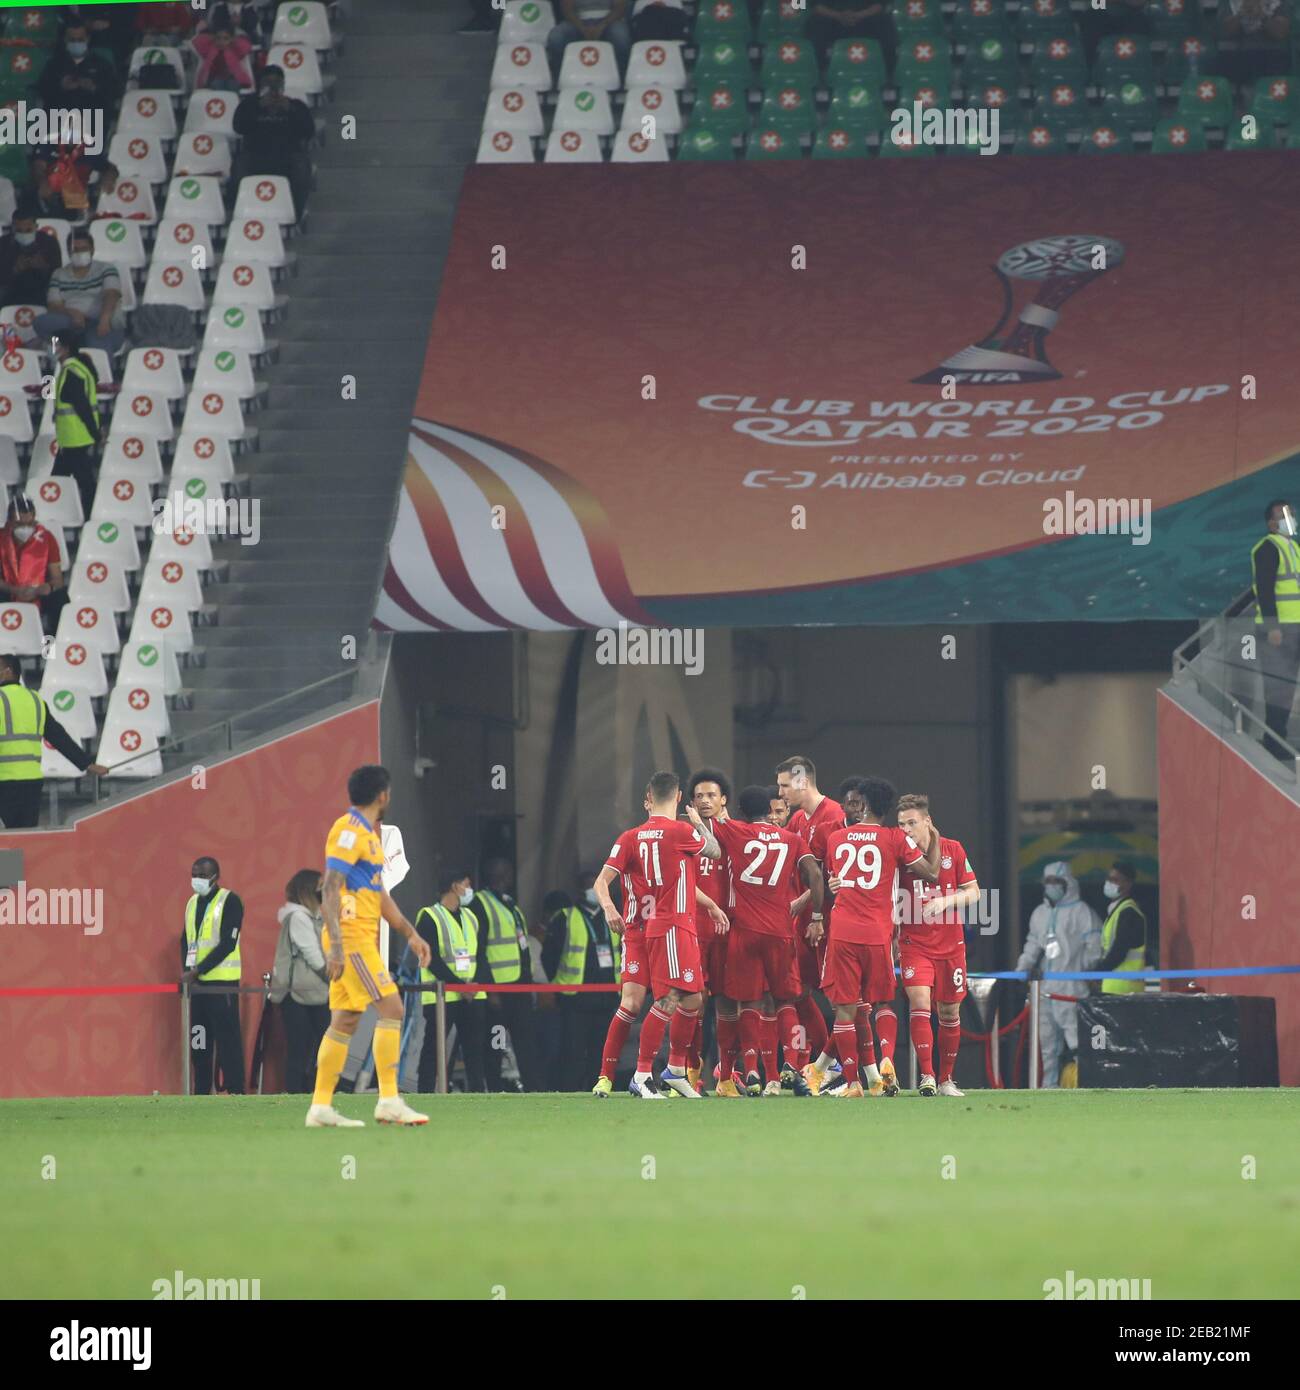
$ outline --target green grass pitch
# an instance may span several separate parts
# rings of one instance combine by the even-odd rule
[[[428,1127],[403,1131],[373,1124],[373,1096],[341,1096],[339,1109],[368,1123],[363,1131],[306,1131],[304,1097],[56,1099],[0,1102],[0,1236],[10,1297],[151,1299],[157,1278],[259,1278],[262,1298],[1039,1298],[1051,1277],[1150,1279],[1153,1298],[1294,1298],[1300,1295],[1300,1094],[1294,1091],[978,1092],[961,1101],[915,1097],[845,1102],[828,1098],[649,1103],[575,1095],[410,1098],[432,1115]]]

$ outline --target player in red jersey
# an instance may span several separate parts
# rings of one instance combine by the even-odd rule
[[[776,1065],[778,1008],[785,1027],[784,1044],[788,1053],[798,1049],[798,1017],[792,1005],[800,990],[790,907],[802,898],[805,884],[813,910],[820,910],[823,891],[822,875],[813,853],[798,836],[765,820],[769,806],[766,788],[751,785],[740,792],[740,817],[719,823],[714,830],[729,863],[731,895],[728,904],[732,919],[727,958],[726,993],[740,1002],[740,1049],[761,1052],[767,1083],[763,1090],[756,1067],[746,1075],[746,1090],[752,1095],[779,1095],[782,1089]],[[729,1057],[720,1055],[720,1095],[739,1094],[730,1079]]]
[[[951,1079],[960,1041],[960,1004],[966,993],[966,965],[962,907],[980,897],[977,877],[960,842],[940,836],[931,819],[927,795],[909,792],[898,799],[897,824],[927,853],[936,840],[940,849],[938,881],[930,882],[906,872],[902,878],[903,899],[900,905],[900,961],[904,988],[908,996],[911,1040],[921,1073],[918,1091],[922,1096],[964,1096]],[[937,1086],[932,1056],[934,1040],[931,1019],[931,995],[939,1013],[939,1061]]]
[[[865,1095],[858,1079],[860,1051],[870,1047],[870,1025],[861,1004],[893,999],[895,992],[892,945],[894,933],[894,892],[897,872],[906,867],[922,879],[934,880],[938,875],[919,846],[903,830],[882,823],[896,799],[893,786],[883,779],[867,777],[859,785],[866,806],[862,819],[826,835],[824,849],[830,876],[828,885],[836,895],[821,984],[835,1010],[834,1039],[847,1085],[839,1094],[852,1099]],[[814,1093],[820,1093],[831,1059],[825,1051],[804,1073]],[[878,1080],[874,1064],[867,1065],[870,1081]]]
[[[767,818],[770,823],[780,828],[787,828],[791,813],[791,809],[780,792],[779,787],[771,784],[767,789],[769,804],[769,812]]]
[[[714,920],[706,906],[697,904],[695,920],[707,997],[714,1001],[715,1029],[720,1054],[728,1048],[734,1054],[739,1025],[736,1002],[725,995],[725,973],[730,934],[716,931]],[[708,828],[715,831],[717,823],[726,819],[732,788],[727,776],[717,768],[705,767],[694,773],[687,786],[688,798]],[[715,905],[722,906],[728,902],[729,892],[728,860],[725,855],[717,861],[701,855],[698,865],[698,887]],[[694,1039],[688,1052],[687,1074],[693,1086],[699,1091],[701,1069],[700,1042],[704,1020],[702,1007]]]
[[[635,976],[648,981],[655,1000],[641,1028],[637,1067],[628,1091],[643,1099],[661,1099],[653,1084],[651,1068],[666,1030],[669,1035],[669,1060],[660,1077],[665,1086],[688,1098],[700,1098],[685,1075],[686,1051],[692,1039],[702,999],[699,948],[695,933],[696,867],[700,854],[719,859],[723,851],[692,805],[686,809],[687,821],[676,819],[682,792],[679,777],[671,772],[654,773],[646,789],[647,822],[620,834],[593,886],[611,929],[623,931],[625,956],[632,955],[631,927],[639,926],[643,934],[636,946]],[[633,920],[621,918],[609,897],[608,884],[622,874],[625,904]],[[706,899],[717,928],[725,932],[729,925],[724,913]]]
[[[810,758],[798,754],[781,762],[776,769],[778,791],[792,812],[786,828],[801,836],[817,858],[825,876],[827,872],[823,851],[826,832],[844,825],[844,812],[839,803],[821,794],[817,787],[815,766]],[[788,1061],[796,1071],[804,1071],[809,1058],[823,1053],[827,1039],[825,1021],[811,990],[819,985],[824,954],[824,925],[821,911],[813,911],[810,907],[801,914],[796,924],[797,959],[802,988],[796,1006],[806,1047]]]

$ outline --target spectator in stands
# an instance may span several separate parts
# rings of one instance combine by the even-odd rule
[[[0,592],[15,601],[34,603],[40,607],[45,628],[50,634],[56,630],[58,614],[68,599],[57,540],[47,529],[37,523],[35,505],[25,493],[18,492],[10,499],[6,523],[0,531]]]
[[[249,91],[255,86],[249,56],[254,48],[252,41],[242,32],[237,33],[229,21],[214,22],[205,33],[196,34],[191,44],[201,60],[195,83],[199,88],[237,92]]]
[[[105,159],[98,172],[98,176],[91,186],[91,199],[92,205],[91,220],[101,215],[98,211],[99,203],[108,199],[115,193],[120,173],[118,167]]]
[[[240,100],[233,118],[233,126],[243,143],[234,167],[233,184],[237,189],[240,179],[254,175],[280,175],[289,180],[297,217],[302,218],[310,190],[312,173],[308,148],[315,135],[315,126],[309,107],[300,100],[286,96],[284,72],[279,66],[269,65],[258,76],[258,91]]]
[[[635,6],[632,21],[633,42],[684,40],[689,36],[690,25],[682,4],[682,0],[639,0]]]
[[[104,161],[103,151],[97,156],[89,155],[83,145],[59,144],[36,146],[32,151],[30,163],[39,208],[42,215],[79,221],[84,218],[90,202],[90,188],[94,172]]]
[[[1105,8],[1095,8],[1089,4],[1076,14],[1089,63],[1093,63],[1100,40],[1113,34],[1148,35],[1152,32],[1151,20],[1147,12],[1147,0],[1109,0]]]
[[[182,39],[191,33],[197,22],[198,14],[188,0],[166,0],[166,3],[150,3],[136,6],[135,29],[141,39],[153,37],[161,39]]]
[[[1100,971],[1139,971],[1149,964],[1149,943],[1146,917],[1133,894],[1138,872],[1131,861],[1121,859],[1114,862],[1103,886],[1103,892],[1110,906],[1102,927],[1102,946],[1104,954],[1096,968]],[[1140,993],[1144,990],[1144,981],[1115,979],[1101,982],[1101,993],[1106,994]]]
[[[9,231],[0,240],[0,305],[45,305],[51,277],[63,262],[58,236],[42,235],[37,231],[36,211],[30,202],[24,202],[15,210]]]
[[[1223,38],[1237,40],[1239,47],[1235,52],[1221,51],[1218,60],[1221,73],[1238,83],[1253,83],[1257,77],[1287,73],[1291,70],[1290,51],[1291,20],[1282,0],[1228,0],[1228,4],[1219,6],[1220,32]]]
[[[458,32],[462,34],[495,32],[499,25],[502,10],[495,7],[492,0],[470,0],[471,14]]]
[[[878,42],[884,52],[887,66],[892,67],[896,40],[892,20],[884,5],[877,0],[810,0],[806,35],[814,44],[820,61],[824,62],[836,40],[851,38],[869,38]]]
[[[1251,556],[1257,630],[1265,639],[1257,648],[1262,675],[1267,733],[1263,741],[1265,749],[1289,765],[1293,758],[1280,740],[1286,740],[1300,669],[1300,544],[1297,540],[1297,516],[1288,502],[1279,498],[1267,504],[1265,514],[1267,533],[1252,549]]]
[[[242,974],[239,938],[245,916],[241,897],[220,885],[219,863],[210,856],[202,856],[193,863],[191,871],[192,896],[188,900],[180,941],[183,966],[182,985],[224,985],[224,991],[194,992],[190,1006],[191,1036],[190,1043],[195,1095],[210,1094],[219,1069],[226,1094],[245,1094],[244,1057],[240,1025],[238,994],[228,986],[238,986]]]
[[[1094,909],[1080,898],[1078,884],[1065,861],[1047,864],[1043,879],[1044,900],[1033,911],[1025,944],[1015,968],[1037,978],[1043,972],[1079,972],[1093,970],[1102,956],[1100,920]],[[1043,1062],[1042,1087],[1058,1087],[1065,1048],[1077,1054],[1077,1004],[1074,1000],[1089,993],[1085,982],[1053,980],[1042,994],[1039,1011],[1039,1040]],[[1053,1000],[1048,994],[1071,997]]]
[[[631,33],[627,20],[628,0],[560,0],[559,9],[561,19],[547,37],[547,51],[553,70],[558,74],[565,50],[571,42],[583,40],[605,41],[613,45],[620,73],[624,71],[631,44]]]
[[[43,786],[41,740],[82,771],[102,776],[108,769],[94,762],[49,711],[42,697],[24,686],[20,657],[0,654],[0,713],[4,718],[8,745],[4,760],[0,762],[0,822],[6,830],[32,828],[38,824]]]
[[[58,338],[56,350],[59,368],[55,383],[55,434],[58,447],[52,470],[53,476],[71,476],[75,478],[85,514],[89,516],[92,507],[96,473],[95,457],[100,435],[100,418],[98,408],[98,379],[94,366],[81,351],[81,339],[77,329],[68,329]]]
[[[70,23],[83,22],[88,30],[91,48],[111,51],[120,72],[125,70],[135,43],[135,7],[118,5],[106,6],[101,3],[65,7],[63,15],[63,25],[65,32]]]
[[[242,0],[229,0],[229,4],[221,1],[215,5],[206,23],[200,23],[200,30],[206,29],[212,31],[223,25],[228,25],[237,34],[249,39],[254,48],[259,48],[264,44],[273,21],[273,8],[262,8]]]
[[[121,85],[115,66],[103,56],[90,53],[90,31],[84,21],[74,19],[65,27],[63,44],[46,66],[37,86],[46,108],[68,108],[97,110],[101,113],[106,139],[112,110],[121,94]]]
[[[313,1090],[317,1051],[330,1021],[329,980],[322,940],[321,890],[322,876],[319,869],[301,869],[286,884],[286,901],[276,913],[280,926],[272,975],[271,1000],[281,1006],[286,1032],[285,1090],[293,1094]]]
[[[73,230],[69,237],[69,264],[56,271],[51,278],[47,296],[48,311],[36,318],[34,325],[37,334],[45,343],[74,329],[82,336],[82,346],[103,349],[113,356],[120,348],[125,336],[125,323],[121,308],[122,296],[119,271],[114,263],[95,260],[93,239],[88,226]]]

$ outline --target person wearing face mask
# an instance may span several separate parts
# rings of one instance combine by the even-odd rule
[[[37,231],[36,212],[29,202],[15,209],[9,231],[0,240],[0,302],[6,305],[19,304],[40,305],[45,304],[52,274],[62,265],[62,255],[57,236],[41,235]]]
[[[6,524],[0,531],[0,592],[17,601],[35,603],[41,607],[44,625],[51,634],[55,629],[58,614],[67,600],[66,587],[59,558],[60,552],[54,536],[37,522],[34,503],[22,492],[10,499]]]
[[[80,346],[105,350],[112,357],[120,348],[125,338],[125,325],[121,309],[122,297],[119,269],[112,262],[94,260],[92,235],[87,227],[75,229],[69,236],[69,263],[52,274],[47,295],[47,312],[36,317],[34,324],[36,335],[46,342],[74,331],[82,336]]]
[[[192,894],[187,903],[180,945],[183,963],[182,984],[239,986],[241,975],[240,933],[245,909],[238,895],[220,885],[220,867],[212,856],[201,856],[193,862],[191,873]],[[245,1094],[244,1057],[240,1027],[239,996],[232,988],[217,992],[196,991],[190,999],[191,1055],[194,1072],[194,1095],[210,1094],[218,1065],[226,1094]]]
[[[580,874],[580,897],[576,903],[560,891],[550,894],[542,907],[547,916],[542,951],[542,967],[549,982],[559,985],[616,984],[621,969],[619,939],[611,932],[591,886],[596,872]],[[600,1070],[608,1017],[609,995],[597,993],[573,993],[558,996],[561,1027],[557,1088],[567,1091],[586,1090],[586,1079]]]
[[[509,860],[498,856],[487,863],[486,884],[476,891],[471,906],[479,924],[479,948],[476,979],[485,983],[508,984],[523,982],[529,955],[526,919],[513,894],[515,869]],[[487,1057],[488,1086],[492,1090],[541,1090],[536,1073],[536,1058],[532,1035],[533,996],[527,993],[490,993],[488,1003],[491,1029],[503,1024],[520,1074],[517,1082],[503,1074],[505,1047],[492,1046]]]
[[[42,696],[24,686],[20,657],[0,654],[0,721],[4,722],[0,738],[0,820],[7,831],[38,826],[43,786],[42,741],[73,763],[80,771],[102,776],[108,768],[94,762],[49,711]]]
[[[286,884],[286,901],[277,912],[280,929],[274,961],[270,999],[281,1006],[287,1038],[285,1077],[285,1092],[302,1093],[313,1087],[315,1057],[330,1020],[329,981],[322,942],[321,871],[302,868]]]
[[[276,175],[288,178],[298,219],[303,216],[311,186],[312,170],[308,149],[317,134],[310,109],[303,101],[286,96],[284,71],[276,65],[267,65],[258,76],[256,93],[244,97],[237,106],[233,118],[233,129],[242,142],[232,173],[232,185],[237,188],[243,178],[255,175]]]
[[[1265,510],[1267,533],[1252,547],[1251,558],[1257,632],[1262,632],[1263,640],[1256,644],[1262,674],[1267,732],[1262,740],[1267,751],[1280,760],[1292,764],[1292,756],[1279,740],[1286,740],[1300,666],[1300,545],[1295,512],[1288,502],[1279,498],[1268,503]]]
[[[424,1039],[419,1058],[419,1090],[431,1094],[436,1086],[437,1020],[435,981],[451,984],[474,981],[480,928],[470,907],[474,894],[471,877],[463,868],[444,871],[439,880],[440,896],[435,903],[420,910],[414,928],[430,949],[429,963],[420,969],[418,978],[429,987],[419,994],[424,1016]],[[459,1050],[465,1068],[467,1092],[480,1093],[486,1091],[485,1057],[487,1030],[485,994],[448,991],[445,995],[447,1026],[455,1028],[455,1039],[448,1044],[447,1063],[450,1076],[455,1050]],[[409,945],[399,968],[399,977],[410,978],[415,972],[415,956]]]
[[[1102,887],[1110,909],[1102,926],[1101,944],[1104,954],[1096,969],[1102,971],[1140,971],[1149,964],[1149,942],[1147,920],[1133,893],[1137,875],[1135,866],[1128,860],[1115,860]],[[1101,982],[1101,993],[1106,994],[1142,993],[1145,987],[1144,980],[1136,979],[1112,979]]]
[[[111,112],[121,95],[121,84],[113,64],[99,54],[90,52],[90,32],[85,22],[74,18],[66,24],[62,46],[45,66],[37,85],[45,106],[52,109],[98,110],[107,131]]]
[[[98,378],[93,364],[80,351],[81,343],[77,330],[70,329],[57,338],[55,355],[59,366],[54,388],[55,416],[55,435],[58,449],[51,472],[53,476],[71,476],[76,480],[85,514],[89,516],[92,510],[96,476],[95,458],[101,427],[98,405]]]
[[[1032,912],[1027,939],[1015,968],[1036,977],[1047,972],[1078,972],[1094,970],[1102,954],[1100,919],[1092,907],[1081,899],[1077,882],[1065,860],[1047,864],[1043,876],[1044,900]],[[1059,1086],[1064,1048],[1077,1052],[1077,1004],[1071,1001],[1089,993],[1085,981],[1050,981],[1042,994],[1039,1011],[1039,1040],[1043,1065],[1041,1083],[1043,1087]],[[1048,995],[1070,996],[1065,999],[1050,999]]]
[[[248,0],[217,0],[206,23],[200,23],[200,30],[212,31],[223,25],[228,25],[234,32],[247,38],[255,47],[261,46],[273,21],[274,11],[272,7],[259,8]]]

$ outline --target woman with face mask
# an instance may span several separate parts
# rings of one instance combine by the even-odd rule
[[[281,1006],[287,1040],[285,1072],[285,1091],[298,1094],[313,1090],[316,1055],[330,1021],[329,980],[322,941],[321,871],[301,868],[286,884],[286,901],[276,913],[280,928],[272,974],[271,1001]]]

